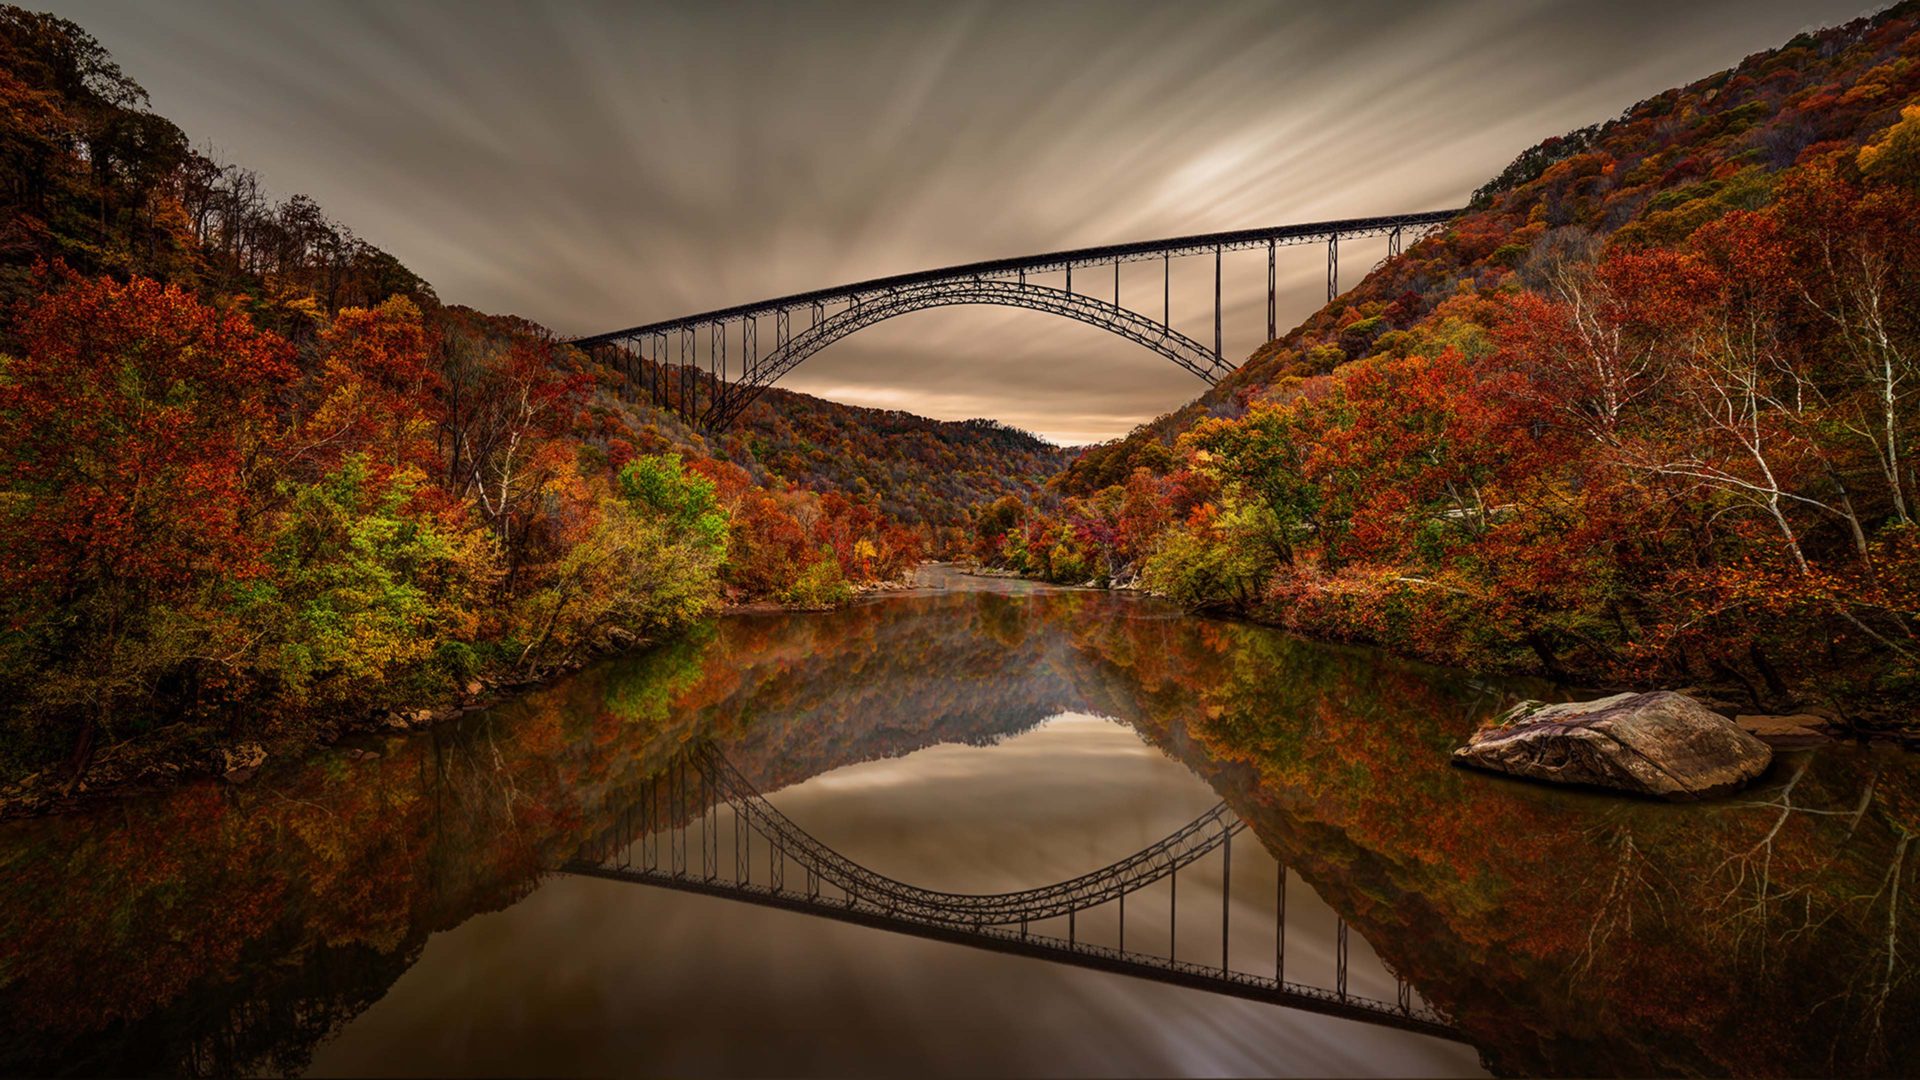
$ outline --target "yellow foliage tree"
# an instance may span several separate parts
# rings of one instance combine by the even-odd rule
[[[1888,128],[1879,140],[1862,147],[1857,156],[1857,162],[1862,172],[1871,178],[1913,187],[1920,187],[1920,101],[1904,107],[1900,121]]]

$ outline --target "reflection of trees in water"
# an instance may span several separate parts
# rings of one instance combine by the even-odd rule
[[[1050,631],[1045,609],[1005,595],[957,593],[916,601],[908,618],[891,603],[862,605],[816,619],[733,620],[724,626],[725,651],[740,668],[736,692],[710,709],[709,734],[727,747],[728,758],[762,790],[769,791],[848,763],[896,756],[940,741],[982,745],[1024,730],[1067,707],[1073,690],[1062,669],[1072,659],[1063,637]]]
[[[1595,966],[1616,942],[1633,938],[1636,914],[1644,926],[1650,917],[1656,924],[1664,924],[1668,912],[1662,897],[1672,888],[1650,853],[1640,847],[1630,826],[1610,822],[1587,831],[1601,859],[1595,869],[1606,881],[1587,922],[1585,940],[1579,956],[1566,972],[1567,990],[1574,991],[1593,973]]]
[[[1211,779],[1277,856],[1294,867],[1359,929],[1380,955],[1458,1020],[1500,1070],[1535,1073],[1874,1073],[1901,1068],[1916,1045],[1914,966],[1900,945],[1916,924],[1908,806],[1920,788],[1920,768],[1911,754],[1832,750],[1783,756],[1771,780],[1740,798],[1680,807],[1559,790],[1449,769],[1445,754],[1499,698],[1448,674],[1363,652],[1311,647],[1252,626],[1103,620],[1077,637],[1113,682],[1125,671],[1139,692],[1141,730]]]
[[[741,618],[530,694],[506,707],[430,732],[373,741],[380,757],[362,761],[337,748],[299,767],[271,769],[243,789],[201,785],[79,816],[19,823],[0,833],[0,908],[23,914],[0,927],[0,1073],[298,1071],[319,1041],[380,997],[436,931],[517,901],[695,737],[725,738],[741,767],[776,786],[857,761],[902,754],[938,741],[992,742],[1049,716],[1069,689],[1059,670],[1063,648],[1006,650],[1044,617],[1005,597],[948,596],[917,603],[911,618],[895,603],[859,606],[825,616]]]
[[[207,990],[178,998],[134,1024],[79,1043],[81,1057],[64,1062],[68,1072],[111,1074],[178,1072],[201,1077],[263,1072],[294,1075],[308,1067],[313,1048],[351,1021],[377,1000],[418,958],[423,942],[409,942],[403,947],[386,952],[363,946],[318,949],[305,959],[296,978],[274,978],[270,971],[238,983],[213,983]]]
[[[1360,650],[1308,645],[1263,628],[1183,618],[1125,597],[1071,591],[1012,596],[960,592],[857,606],[827,615],[730,617],[702,634],[591,671],[454,726],[378,742],[374,761],[333,751],[235,790],[201,785],[85,816],[19,824],[0,833],[0,906],[15,916],[0,932],[0,1071],[297,1071],[317,1041],[379,998],[435,931],[515,902],[599,829],[691,740],[712,738],[765,791],[856,761],[895,756],[938,742],[991,743],[1065,709],[1119,717],[1210,781],[1277,855],[1348,919],[1389,965],[1457,1019],[1499,1069],[1528,1072],[1873,1072],[1899,1067],[1914,1047],[1915,805],[1920,773],[1911,756],[1839,751],[1786,756],[1769,782],[1735,799],[1687,808],[1560,791],[1449,769],[1445,753],[1506,696],[1502,688]]]

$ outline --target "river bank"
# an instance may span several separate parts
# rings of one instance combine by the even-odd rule
[[[127,740],[98,750],[76,783],[47,769],[0,788],[0,820],[79,812],[104,802],[163,790],[191,780],[213,778],[234,785],[247,784],[267,760],[296,760],[352,737],[426,729],[490,708],[610,657],[639,653],[673,643],[673,636],[654,641],[627,639],[607,642],[599,649],[533,670],[480,674],[449,694],[402,708],[316,718],[289,717],[260,736],[224,741],[201,729],[162,728],[144,738]],[[1797,710],[1769,710],[1738,701],[1733,687],[1707,685],[1676,688],[1778,748],[1799,748],[1827,740],[1890,743],[1909,750],[1920,749],[1920,731],[1858,729],[1833,710],[1814,702]],[[849,599],[830,605],[791,605],[765,600],[726,604],[714,616],[821,613],[869,600],[923,590],[920,571],[943,568],[966,577],[1031,583],[1051,588],[1157,596],[1133,578],[1118,584],[1048,582],[1016,571],[973,564],[930,561],[919,564],[905,579],[854,584]],[[1663,689],[1656,686],[1584,685],[1570,682],[1557,687],[1566,699],[1595,697],[1624,690]],[[1271,625],[1251,615],[1201,611],[1194,616],[1262,626]],[[1479,676],[1502,677],[1513,673],[1476,672]],[[1375,648],[1371,643],[1327,642]]]
[[[0,822],[44,815],[80,812],[105,802],[162,791],[193,780],[217,779],[233,785],[247,784],[268,761],[298,760],[354,736],[422,730],[494,707],[608,658],[644,652],[667,645],[688,632],[653,640],[624,636],[607,639],[599,647],[533,668],[479,673],[443,695],[389,708],[317,717],[290,715],[269,722],[265,732],[242,739],[223,739],[207,729],[184,725],[167,726],[96,750],[78,778],[45,768],[0,787]],[[911,570],[908,579],[851,583],[849,598],[834,605],[792,605],[766,600],[726,603],[712,616],[831,611],[868,597],[914,589]]]
[[[1651,682],[1583,682],[1576,679],[1555,679],[1541,671],[1479,671],[1460,669],[1476,676],[1550,678],[1569,700],[1600,697],[1618,693],[1669,690],[1687,695],[1774,746],[1796,748],[1827,740],[1885,744],[1920,752],[1920,729],[1906,711],[1892,705],[1848,712],[1832,702],[1801,697],[1764,697],[1752,687],[1728,680],[1675,686]],[[1022,580],[1063,588],[1145,595],[1173,604],[1174,600],[1145,587],[1138,576],[1126,575],[1111,581],[1092,579],[1078,583],[1057,583],[1020,571],[974,563],[955,564],[959,572],[980,578]],[[1308,634],[1260,617],[1257,611],[1208,610],[1188,611],[1193,616],[1274,628],[1306,640],[1379,649],[1423,663],[1435,662],[1429,657],[1394,649],[1374,641],[1331,638]]]

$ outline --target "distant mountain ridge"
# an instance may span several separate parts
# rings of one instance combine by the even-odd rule
[[[905,524],[926,526],[935,533],[936,543],[959,538],[973,507],[1009,495],[1030,497],[1071,460],[1076,450],[1056,446],[1031,433],[988,419],[934,420],[903,411],[850,405],[776,387],[750,406],[730,430],[712,442],[713,453],[739,464],[760,480],[780,479],[822,491],[837,490],[858,498],[876,500],[881,512]]]

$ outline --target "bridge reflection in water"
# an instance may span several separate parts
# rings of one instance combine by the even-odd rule
[[[1271,974],[1237,969],[1232,963],[1232,839],[1246,827],[1223,801],[1161,840],[1105,867],[1047,886],[988,895],[923,889],[882,875],[839,854],[780,813],[712,746],[698,743],[643,787],[640,798],[562,870],[567,873],[733,899],[931,939],[1122,974],[1444,1038],[1462,1038],[1396,974],[1397,1001],[1391,1002],[1350,994],[1347,987],[1348,930],[1343,918],[1337,924],[1331,986],[1290,980],[1286,956],[1287,868],[1277,867],[1273,914]],[[1178,874],[1218,850],[1221,861],[1218,964],[1178,958]],[[1167,896],[1166,954],[1128,948],[1127,897],[1164,882]],[[1079,929],[1085,912],[1112,908],[1117,913],[1117,931],[1110,942],[1083,939]],[[1066,937],[1034,932],[1035,923],[1065,919]],[[1142,938],[1136,916],[1135,946]]]

